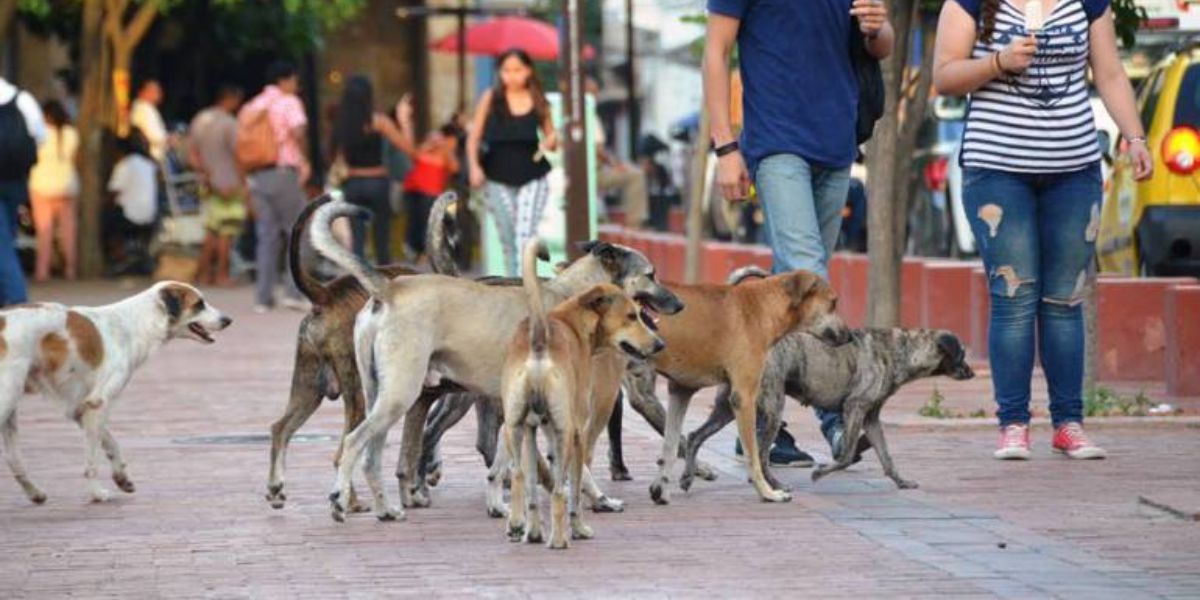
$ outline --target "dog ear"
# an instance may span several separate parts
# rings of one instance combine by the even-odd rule
[[[587,240],[589,241],[577,242],[576,246],[577,249],[586,254],[593,254],[593,251],[609,243],[597,240]]]
[[[163,288],[160,292],[159,296],[170,322],[174,323],[178,321],[182,315],[183,305],[183,301],[176,289],[168,286]]]
[[[961,359],[964,354],[964,350],[960,341],[956,336],[948,332],[942,332],[938,334],[936,341],[937,346],[942,355],[956,361]]]
[[[793,306],[798,306],[802,304],[805,299],[817,290],[822,281],[819,276],[813,273],[805,271],[798,271],[790,274],[786,279],[784,283],[784,288],[788,295]]]
[[[583,294],[580,300],[580,304],[598,313],[603,313],[615,302],[615,295],[610,289],[606,289],[602,286],[595,286]]]

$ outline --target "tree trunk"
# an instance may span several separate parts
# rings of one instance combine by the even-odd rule
[[[99,0],[87,0],[84,5],[80,61],[82,84],[79,118],[79,128],[82,145],[80,164],[81,192],[78,207],[79,212],[78,249],[80,274],[84,277],[98,277],[103,271],[103,254],[101,245],[100,214],[103,206],[102,157],[102,133],[105,122],[104,110],[107,95],[105,56],[107,50],[102,31],[102,8]]]
[[[0,0],[0,37],[7,37],[9,26],[15,14],[17,4],[17,0]]]

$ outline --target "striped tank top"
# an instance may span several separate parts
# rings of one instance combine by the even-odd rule
[[[1038,48],[1031,66],[1019,76],[1003,76],[992,80],[971,94],[960,159],[962,166],[1028,173],[1068,172],[1089,166],[1101,158],[1086,76],[1089,52],[1089,25],[1107,9],[1108,0],[1059,0],[1037,34]],[[989,40],[976,42],[973,58],[987,58],[1020,37],[1027,36],[1024,13],[1011,0],[1000,0],[994,32]],[[958,0],[979,20],[978,0]]]

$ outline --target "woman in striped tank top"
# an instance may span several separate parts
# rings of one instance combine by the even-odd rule
[[[1081,428],[1084,335],[1081,304],[1099,226],[1102,187],[1099,150],[1085,72],[1090,65],[1098,92],[1128,143],[1138,179],[1151,175],[1152,163],[1136,108],[1132,89],[1120,63],[1109,0],[954,0],[944,3],[938,27],[934,82],[941,94],[971,96],[961,155],[964,172],[964,202],[989,278],[991,297],[989,353],[1001,432],[996,459],[1028,459],[1031,379],[1035,357],[1039,355],[1048,383],[1054,433],[1052,447],[1073,458],[1103,458],[1106,452],[1089,441]]]

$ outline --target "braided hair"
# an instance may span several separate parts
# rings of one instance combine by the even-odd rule
[[[995,30],[996,19],[1000,6],[1000,0],[982,0],[980,11],[980,16],[979,41],[986,43],[990,41]]]

